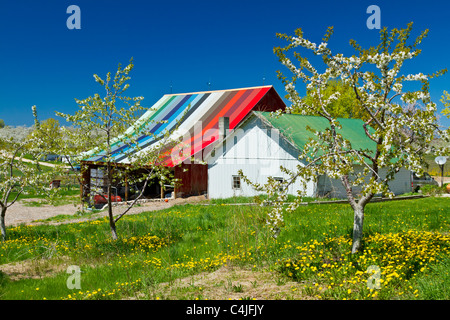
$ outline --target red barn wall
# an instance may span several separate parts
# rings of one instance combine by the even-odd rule
[[[284,102],[273,87],[272,87],[255,106],[252,110],[253,111],[263,111],[267,112],[276,111],[280,109],[285,111],[286,106]]]
[[[181,186],[176,186],[176,197],[189,196],[196,195],[200,195],[207,192],[208,176],[208,166],[201,164],[187,164],[183,163],[180,165],[175,167],[175,171],[174,174],[176,179],[181,179]],[[184,172],[185,168],[188,170]]]

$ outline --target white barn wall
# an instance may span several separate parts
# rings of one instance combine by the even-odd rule
[[[286,178],[288,177],[280,169],[280,165],[290,170],[295,170],[298,165],[304,165],[298,159],[299,151],[282,137],[278,134],[278,130],[271,129],[258,117],[252,116],[236,130],[232,131],[225,140],[225,147],[221,145],[215,146],[215,154],[207,158],[208,166],[208,192],[209,198],[227,198],[235,196],[254,196],[258,194],[253,188],[242,181],[240,191],[232,188],[232,177],[237,175],[241,168],[243,172],[251,181],[262,184],[266,184],[268,176]],[[316,184],[310,181],[307,186],[306,196],[326,196],[334,198],[346,198],[346,192],[340,180],[321,176]],[[391,190],[395,195],[411,192],[411,178],[409,170],[401,169],[389,184]],[[301,182],[297,180],[296,184],[290,186],[287,193],[296,195],[298,190],[303,188]],[[383,179],[386,173],[386,169],[381,169],[380,174]],[[360,192],[360,188],[353,188],[356,195]],[[356,167],[356,171],[361,171],[362,167]],[[205,151],[209,153],[212,147]]]
[[[346,192],[344,187],[339,179],[331,179],[324,176],[320,176],[318,183],[319,196],[328,196],[334,198],[346,198]],[[407,193],[412,191],[411,186],[411,171],[405,169],[401,169],[388,184],[391,191],[396,195]],[[380,171],[380,176],[383,180],[385,178],[387,170],[383,168]],[[353,187],[354,194],[358,195],[362,189],[359,187]],[[356,168],[356,172],[362,172],[362,167],[360,166]]]
[[[278,130],[268,129],[264,123],[257,117],[252,117],[238,129],[231,132],[225,141],[225,149],[223,145],[216,146],[215,151],[215,155],[208,159],[208,194],[210,198],[226,198],[236,196],[254,196],[258,194],[253,188],[242,181],[240,190],[232,189],[233,175],[237,175],[240,168],[246,176],[252,181],[262,184],[266,184],[268,176],[286,178],[288,176],[281,171],[280,166],[293,170],[301,163],[298,159],[298,151],[291,145],[279,136]],[[303,188],[299,180],[288,188],[288,194],[297,194],[297,190]],[[315,183],[309,182],[307,189],[307,195],[312,196],[315,192]]]
[[[389,186],[392,192],[397,195],[400,194],[405,193],[412,192],[411,181],[411,171],[406,169],[402,168],[395,176],[393,180],[389,182]],[[384,168],[381,174],[381,176],[384,178],[386,174],[386,170]]]

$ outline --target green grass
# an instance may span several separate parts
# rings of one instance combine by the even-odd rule
[[[35,190],[31,188],[25,187],[25,191],[19,195],[18,200],[29,199],[40,199],[40,201],[30,202],[29,203],[30,206],[40,206],[44,204],[49,204],[53,202],[54,205],[59,205],[71,203],[76,199],[79,199],[80,191],[79,186],[73,185],[74,186],[62,187],[58,192],[58,196],[51,200],[48,195],[44,193],[40,193]],[[12,192],[9,196],[8,200],[11,201],[17,196],[17,192]]]
[[[424,276],[417,279],[416,283],[417,289],[420,293],[421,299],[434,300],[448,300],[450,296],[450,257],[446,256],[441,263],[434,265],[430,267],[430,271]]]
[[[212,206],[192,205],[176,206],[169,209],[126,216],[117,225],[119,240],[111,241],[107,219],[86,222],[55,225],[21,226],[7,229],[8,240],[0,245],[0,265],[20,261],[28,264],[28,268],[22,272],[22,278],[13,280],[5,273],[0,273],[0,299],[117,299],[136,296],[145,299],[164,298],[159,283],[172,283],[175,279],[192,276],[201,272],[211,272],[223,266],[241,267],[263,272],[269,270],[274,271],[280,278],[272,280],[282,285],[287,278],[298,282],[305,296],[326,299],[403,299],[449,299],[449,278],[448,274],[449,246],[448,234],[450,227],[450,198],[426,198],[421,199],[369,204],[366,208],[364,252],[353,256],[349,254],[353,215],[351,208],[346,204],[332,204],[301,206],[293,213],[285,215],[285,226],[276,241],[269,233],[265,221],[269,208],[256,206]],[[386,281],[375,295],[365,287],[369,275],[365,273],[368,263],[379,265],[382,271],[381,278]],[[81,269],[81,289],[68,289],[66,283],[69,276],[66,272],[67,265],[78,265]],[[309,264],[300,277],[300,263],[306,252]],[[230,292],[246,294],[246,289],[238,283]],[[403,279],[391,278],[394,270],[402,275]],[[401,260],[410,256],[421,256],[421,260]],[[418,246],[425,240],[429,243],[427,247]],[[178,299],[186,297],[180,290]],[[203,293],[196,297],[205,298],[209,297]],[[438,291],[434,286],[447,288]],[[192,298],[196,295],[191,291],[188,296]],[[423,248],[424,252],[416,252],[417,248]],[[411,266],[407,271],[403,266]],[[433,252],[432,256],[424,253]]]
[[[237,196],[226,198],[210,199],[208,202],[212,204],[237,204],[254,203],[259,204],[265,200],[267,200],[268,196],[263,194],[251,197]],[[324,201],[341,200],[336,198],[321,198],[307,197],[303,197],[301,202],[311,202]],[[287,195],[287,202],[292,202],[297,198],[293,195]]]
[[[41,164],[38,167],[40,172],[48,172],[52,170],[52,168]],[[29,168],[36,168],[36,164],[35,163],[27,162],[23,161],[22,164]],[[13,167],[13,172],[14,176],[21,176],[22,174],[22,172],[14,168]],[[17,163],[17,160],[13,161]]]

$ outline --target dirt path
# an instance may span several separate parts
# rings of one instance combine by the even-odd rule
[[[27,224],[32,222],[36,220],[40,220],[45,219],[56,216],[61,214],[74,215],[79,209],[75,206],[71,204],[59,206],[43,205],[39,207],[27,206],[26,203],[28,201],[38,201],[41,199],[26,199],[15,203],[9,208],[8,208],[6,213],[5,222],[6,226],[11,226],[20,224],[24,223]]]
[[[274,272],[261,270],[255,271],[248,268],[224,266],[217,270],[212,272],[204,272],[183,278],[177,279],[169,283],[160,283],[150,288],[145,292],[140,292],[128,299],[168,299],[173,300],[184,299],[188,299],[192,300],[196,298],[212,300],[223,300],[230,299],[234,300],[243,299],[271,299],[314,299],[308,295],[303,291],[304,284],[287,279]]]
[[[51,167],[55,167],[58,165],[49,162],[37,161],[38,164],[44,166]],[[25,158],[20,159],[24,162],[32,163],[36,163],[36,161],[34,160],[29,159]],[[2,154],[10,158],[13,156],[4,152],[2,152]],[[70,169],[70,166],[64,166],[64,168],[69,169]]]
[[[79,205],[75,205],[71,204],[58,206],[46,205],[38,206],[40,207],[27,206],[25,202],[35,201],[39,201],[39,199],[27,199],[15,203],[15,204],[8,209],[5,219],[5,224],[8,226],[12,226],[20,224],[29,224],[34,223],[38,220],[44,220],[59,215],[75,215],[80,209]],[[174,199],[167,202],[162,202],[158,201],[141,203],[141,206],[135,206],[126,214],[136,214],[149,211],[165,209],[178,204],[195,203],[205,200],[205,196],[196,196],[183,199]],[[54,224],[77,222],[107,216],[107,210],[102,210],[102,211],[89,217],[69,219],[69,220],[62,222],[55,222]],[[113,207],[113,214],[116,215],[120,214],[125,208],[124,205],[121,205]]]

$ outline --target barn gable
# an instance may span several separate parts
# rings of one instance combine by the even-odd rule
[[[295,170],[297,165],[303,165],[298,159],[299,150],[280,134],[279,130],[275,128],[256,115],[256,113],[252,113],[238,128],[229,132],[222,144],[216,145],[207,158],[208,166],[208,197],[213,198],[226,198],[236,196],[254,196],[258,194],[252,187],[244,183],[239,177],[238,171],[240,170],[252,181],[264,184],[269,176],[279,180],[286,179],[286,174],[279,168],[282,166],[291,170]],[[296,194],[297,190],[303,189],[300,182],[289,186],[288,194]],[[314,194],[315,185],[311,181],[307,188],[308,195]]]

